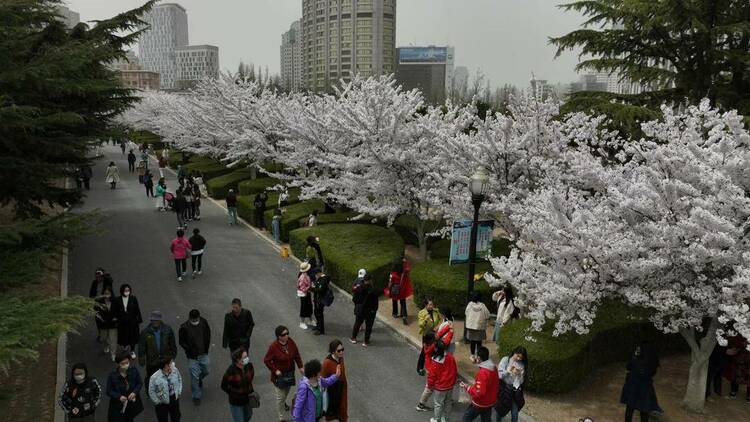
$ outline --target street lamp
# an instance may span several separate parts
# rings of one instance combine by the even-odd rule
[[[485,167],[479,166],[471,177],[469,186],[471,194],[474,211],[470,237],[469,260],[468,289],[468,294],[469,300],[474,288],[474,283],[477,239],[478,229],[479,211],[488,189],[489,183],[489,175]]]

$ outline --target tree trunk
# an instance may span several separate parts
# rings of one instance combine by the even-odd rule
[[[423,261],[427,259],[427,248],[426,235],[425,230],[426,222],[421,219],[422,218],[417,217],[417,240],[419,245],[420,257]]]
[[[688,411],[696,413],[703,413],[704,407],[709,358],[716,344],[716,331],[719,324],[717,318],[713,318],[708,328],[704,337],[698,342],[695,338],[695,330],[691,328],[679,331],[691,347],[691,361],[688,382],[682,404]]]

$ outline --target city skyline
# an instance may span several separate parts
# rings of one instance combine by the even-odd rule
[[[479,68],[495,87],[507,83],[522,87],[528,85],[532,71],[539,77],[554,82],[572,82],[579,79],[573,68],[578,61],[575,53],[568,53],[555,60],[553,47],[547,45],[547,37],[565,33],[576,28],[584,20],[574,13],[565,13],[555,7],[556,2],[548,0],[474,0],[470,9],[463,3],[446,0],[406,0],[398,3],[396,33],[396,47],[406,47],[412,45],[453,45],[456,49],[456,66],[467,66],[472,79]],[[281,34],[289,29],[292,22],[302,17],[301,0],[224,0],[219,3],[208,3],[195,0],[177,1],[187,10],[190,26],[190,40],[192,44],[211,44],[219,46],[221,70],[235,71],[241,61],[266,68],[273,74],[280,74],[279,51]],[[141,6],[145,0],[102,1],[98,0],[72,0],[67,2],[68,7],[79,13],[83,22],[111,17],[125,10]],[[494,45],[491,52],[487,46]]]

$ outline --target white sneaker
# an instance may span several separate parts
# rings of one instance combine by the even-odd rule
[[[195,276],[197,273],[198,272],[194,270],[192,273],[192,276],[195,277]]]
[[[196,273],[199,275],[202,275],[202,270],[200,270]]]
[[[178,282],[182,282],[183,281],[182,277],[178,277],[177,280]]]
[[[299,327],[304,330],[307,330],[308,328],[307,324],[303,323],[305,322],[300,322]]]

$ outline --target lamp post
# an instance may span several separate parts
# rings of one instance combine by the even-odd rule
[[[479,212],[481,205],[485,198],[489,183],[489,175],[485,167],[479,166],[471,177],[469,186],[471,194],[474,211],[473,219],[470,236],[469,261],[468,286],[467,297],[469,300],[474,289],[474,283],[477,239],[478,229]]]

